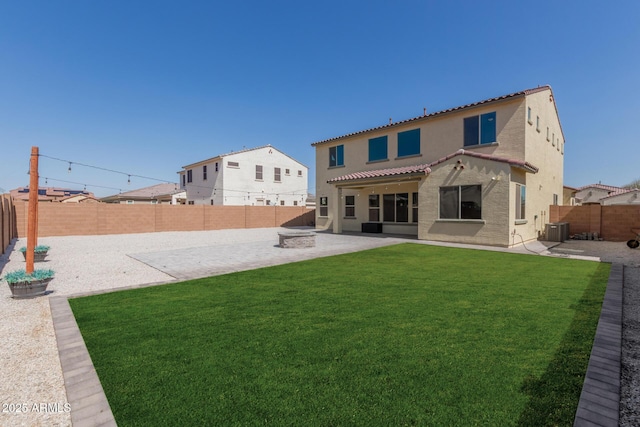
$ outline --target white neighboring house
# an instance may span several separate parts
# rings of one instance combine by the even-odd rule
[[[620,187],[605,185],[599,183],[597,184],[589,184],[576,189],[575,198],[576,202],[581,205],[590,204],[603,204],[602,200],[613,195],[617,195],[628,192],[630,190]]]
[[[184,166],[183,170],[179,171],[181,187],[186,191],[187,204],[269,206],[267,205],[290,206],[305,206],[308,186],[308,167],[270,145],[220,155]]]
[[[172,205],[185,204],[185,192],[177,188],[177,184],[171,183],[162,183],[159,184],[109,196],[100,199],[100,201],[107,203],[132,204],[170,204]]]

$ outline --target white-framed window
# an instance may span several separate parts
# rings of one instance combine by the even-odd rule
[[[405,223],[409,221],[409,205],[408,203],[409,193],[397,193],[395,194],[383,194],[383,221],[388,222]]]
[[[482,190],[481,185],[464,185],[462,186],[452,186],[440,187],[439,194],[440,198],[439,203],[439,219],[482,219]]]
[[[328,215],[328,197],[324,196],[323,196],[319,198],[320,203],[319,216],[323,217],[327,217]]]
[[[527,122],[531,125],[533,124],[532,117],[532,111],[531,107],[528,107],[527,110]]]
[[[298,174],[297,175],[298,177],[302,177],[302,170],[298,170]]]
[[[256,165],[255,175],[255,179],[260,181],[263,180],[263,166],[261,165]]]
[[[190,169],[191,170],[187,170],[187,182],[190,183],[192,182],[192,170]]]
[[[296,200],[293,201],[293,206],[298,206],[298,201]]]
[[[227,164],[228,167],[239,168],[239,162],[235,162],[229,161]]]
[[[349,195],[345,196],[345,217],[347,217],[351,218],[355,217],[355,196],[353,195]]]
[[[285,169],[285,175],[288,176],[290,175],[290,169],[286,168],[288,169]]]
[[[369,194],[369,222],[380,222],[380,195],[376,194]]]
[[[515,198],[514,196],[515,203],[515,220],[522,220],[526,218],[525,214],[526,210],[525,211],[526,205],[526,185],[516,184],[515,189]]]
[[[274,168],[274,181],[277,182],[281,182],[281,168]]]
[[[184,174],[182,174],[182,187],[185,187],[186,183],[186,175]]]

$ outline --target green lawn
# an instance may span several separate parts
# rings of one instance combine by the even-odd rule
[[[484,425],[572,425],[610,268],[608,264],[575,260],[431,246],[411,243],[180,283],[75,299],[70,302],[118,425],[315,425],[319,426]]]

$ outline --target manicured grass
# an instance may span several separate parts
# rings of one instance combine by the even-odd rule
[[[175,284],[75,299],[70,302],[118,425],[364,425],[536,425],[572,425],[609,272],[609,265],[584,261],[406,244]]]

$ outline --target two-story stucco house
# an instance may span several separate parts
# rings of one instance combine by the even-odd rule
[[[186,191],[187,204],[226,205],[247,205],[264,206],[268,205],[291,206],[305,206],[308,186],[308,168],[294,159],[270,145],[228,153],[184,166],[183,170],[179,171],[181,187]]]
[[[539,237],[548,221],[549,205],[561,203],[563,192],[563,162],[565,141],[552,90],[548,85],[440,111],[314,143],[316,154],[317,193],[316,228],[331,230],[335,233],[368,231],[410,235],[426,240],[492,245],[507,247]]]

